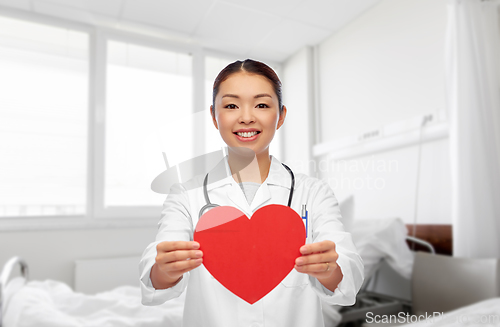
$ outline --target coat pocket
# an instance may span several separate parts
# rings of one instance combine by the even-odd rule
[[[303,286],[309,284],[309,279],[307,274],[297,272],[294,268],[281,282],[284,286],[288,288],[297,287]]]

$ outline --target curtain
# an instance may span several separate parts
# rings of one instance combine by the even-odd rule
[[[450,143],[452,194],[453,247],[453,255],[459,257],[500,258],[500,62],[500,29],[498,8],[499,0],[449,0],[447,6],[448,20],[446,40],[446,83],[447,103],[450,121]]]
[[[500,29],[498,9],[500,2],[492,0],[450,0],[448,4],[448,22],[446,40],[446,68],[447,104],[450,117],[450,143],[452,194],[453,249],[453,255],[459,257],[500,258],[500,69]]]

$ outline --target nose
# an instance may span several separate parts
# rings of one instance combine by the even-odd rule
[[[253,108],[250,106],[242,106],[242,108],[240,111],[240,113],[239,122],[242,123],[248,124],[249,123],[255,122],[255,117]]]

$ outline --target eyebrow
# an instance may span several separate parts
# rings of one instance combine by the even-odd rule
[[[259,94],[254,97],[255,98],[268,97],[272,98],[272,96],[268,94],[264,94],[266,93],[262,94]],[[222,96],[222,98],[226,97],[239,98],[239,96],[234,94],[226,94]]]

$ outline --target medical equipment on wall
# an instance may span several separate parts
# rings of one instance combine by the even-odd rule
[[[415,195],[414,208],[413,226],[412,231],[412,237],[415,238],[416,234],[417,216],[418,212],[419,194],[420,174],[421,170],[421,157],[422,139],[422,135],[424,127],[432,120],[432,115],[427,115],[423,117],[423,118],[419,128],[418,154],[417,164],[416,185]],[[412,242],[412,250],[414,250],[414,245],[419,242]]]

